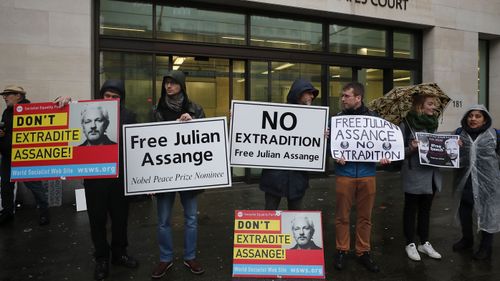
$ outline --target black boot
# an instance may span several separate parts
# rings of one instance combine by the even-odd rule
[[[372,272],[379,272],[380,270],[379,266],[373,261],[371,257],[370,252],[364,252],[358,259],[361,264],[367,269]]]
[[[50,217],[48,209],[44,210],[41,210],[40,212],[39,221],[39,225],[41,226],[48,225],[50,222]]]
[[[345,268],[347,257],[348,252],[346,251],[344,251],[338,250],[334,258],[334,266],[337,270],[341,270]]]
[[[109,270],[109,261],[106,259],[98,259],[97,261],[96,259],[96,264],[94,274],[94,279],[99,281],[105,279],[107,276],[108,278]]]
[[[0,216],[0,225],[3,225],[8,223],[12,221],[14,217],[13,213],[5,211],[6,212],[2,212]]]
[[[138,261],[134,258],[126,254],[122,255],[117,257],[113,256],[112,263],[113,265],[117,265],[129,268],[137,268],[138,266]]]
[[[458,252],[466,250],[471,249],[473,245],[473,240],[472,238],[468,239],[464,237],[462,237],[459,241],[453,244],[453,251]]]
[[[476,260],[490,260],[491,258],[492,253],[492,249],[491,247],[485,248],[487,247],[480,247],[478,251],[473,254],[473,259]]]

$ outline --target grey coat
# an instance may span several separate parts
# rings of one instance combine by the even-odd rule
[[[495,129],[490,127],[485,131],[478,135],[474,142],[464,128],[460,133],[460,138],[463,144],[460,150],[460,166],[455,175],[455,179],[457,210],[465,184],[468,178],[471,177],[473,197],[474,201],[474,210],[477,216],[478,230],[482,230],[490,233],[500,232],[500,171],[499,167],[500,163],[500,149],[497,143],[497,134]],[[470,108],[463,117],[465,118],[471,110],[479,110],[491,117],[489,113],[483,105],[477,105]]]
[[[418,150],[413,151],[409,148],[409,144],[415,137],[415,129],[411,128],[408,123],[404,120],[400,125],[403,136],[405,147],[405,158],[401,170],[402,188],[405,193],[414,194],[433,194],[433,182],[437,192],[442,190],[442,177],[439,168],[425,165],[421,165],[418,153]],[[435,132],[423,131],[419,131],[422,132],[433,133]]]

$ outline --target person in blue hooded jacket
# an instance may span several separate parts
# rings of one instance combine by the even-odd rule
[[[280,204],[281,198],[287,198],[289,210],[300,210],[302,207],[302,200],[309,185],[309,178],[308,173],[304,171],[286,170],[264,169],[263,168],[260,180],[260,189],[265,192],[265,210],[277,210]],[[319,92],[310,82],[300,78],[298,78],[293,83],[287,97],[287,103],[291,104],[310,105],[317,96]]]
[[[376,163],[370,162],[357,162],[347,161],[342,158],[340,159],[335,159],[337,164],[335,169],[336,181],[336,197],[335,216],[336,238],[336,246],[337,252],[334,259],[334,265],[337,270],[341,270],[345,268],[347,256],[350,249],[350,233],[351,225],[350,218],[351,210],[354,204],[356,205],[356,234],[355,251],[359,261],[363,265],[370,271],[375,272],[379,271],[378,265],[372,260],[370,252],[371,247],[370,243],[371,235],[371,217],[375,199],[376,189]],[[366,107],[363,102],[364,92],[364,86],[357,82],[352,82],[347,84],[343,87],[341,101],[343,110],[337,115],[354,115],[377,116],[377,114]],[[391,162],[387,159],[381,159],[380,164],[385,165]]]

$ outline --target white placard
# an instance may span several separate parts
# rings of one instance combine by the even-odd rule
[[[399,127],[388,121],[378,117],[359,115],[342,115],[331,118],[331,154],[334,159],[343,159],[354,162],[378,162],[382,159],[388,159],[392,161],[404,160],[404,145],[402,133]]]
[[[310,106],[256,102],[238,101],[232,100],[231,133],[231,153],[230,157],[232,166],[256,168],[265,168],[310,171],[325,171],[326,142],[324,135],[328,120],[329,108],[321,106]]]
[[[200,119],[184,122],[177,121],[124,125],[123,130],[124,159],[125,173],[125,195],[130,195],[202,189],[225,187],[231,186],[231,176],[229,162],[227,136],[227,124],[226,117]]]

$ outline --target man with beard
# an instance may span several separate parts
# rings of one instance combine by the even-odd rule
[[[296,242],[296,245],[289,249],[294,250],[311,250],[322,249],[316,245],[312,239],[315,232],[314,224],[312,220],[308,217],[304,216],[305,217],[295,217],[292,221],[292,230],[293,236]]]

